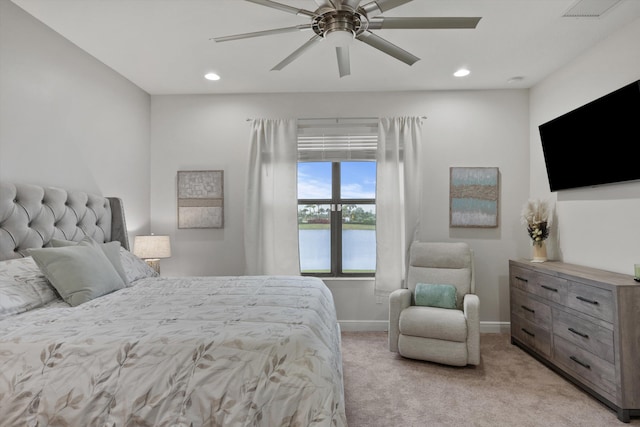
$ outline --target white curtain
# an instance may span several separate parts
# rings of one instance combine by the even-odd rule
[[[375,295],[385,296],[402,287],[405,276],[408,250],[418,231],[421,214],[421,180],[419,163],[421,139],[421,117],[403,117],[401,118],[381,118],[379,122],[379,136],[376,160],[377,164],[376,202],[377,206],[376,235],[377,254],[376,263]]]
[[[297,121],[293,119],[281,119],[275,120],[257,119],[252,121],[250,154],[246,196],[245,227],[245,239],[246,275],[300,275],[298,244],[297,213]]]

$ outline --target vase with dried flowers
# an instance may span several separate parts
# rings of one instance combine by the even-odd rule
[[[527,227],[527,231],[532,241],[534,254],[532,262],[543,262],[547,260],[546,245],[546,240],[549,235],[552,217],[550,205],[547,201],[536,199],[531,199],[524,206],[522,212],[522,221]]]

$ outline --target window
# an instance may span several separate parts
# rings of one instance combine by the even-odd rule
[[[351,124],[346,127],[321,128],[313,125],[299,127],[298,148],[299,152],[298,173],[298,218],[300,265],[302,274],[322,276],[374,276],[376,269],[376,173],[375,150],[377,139],[377,121],[374,126],[369,125],[354,132],[355,127]]]
[[[376,222],[375,188],[376,170],[376,162],[298,162],[298,219],[300,260],[302,274],[341,276],[350,275],[371,275],[375,274],[376,252],[375,226]]]

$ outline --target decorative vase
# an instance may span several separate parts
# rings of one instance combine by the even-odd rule
[[[547,261],[547,256],[546,243],[543,239],[543,241],[536,243],[533,244],[533,257],[532,262],[543,262]]]

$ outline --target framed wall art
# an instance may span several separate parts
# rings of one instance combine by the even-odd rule
[[[224,170],[209,170],[207,171],[178,171],[177,184],[178,229],[194,228],[223,228],[224,224]]]
[[[498,226],[499,199],[499,171],[497,167],[450,167],[450,227],[470,227],[493,228]]]

